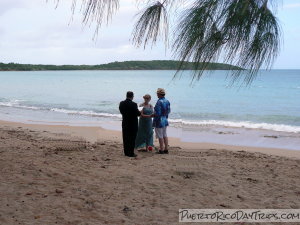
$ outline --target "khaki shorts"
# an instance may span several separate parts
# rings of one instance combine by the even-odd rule
[[[156,138],[160,138],[158,139],[162,138],[167,137],[167,133],[166,130],[167,132],[167,127],[162,127],[164,128],[155,128],[155,130]]]

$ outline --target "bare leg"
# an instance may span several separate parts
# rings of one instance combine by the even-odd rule
[[[159,150],[163,151],[164,149],[164,139],[163,138],[159,138],[159,142],[160,148]]]
[[[165,149],[163,150],[168,150],[168,137],[164,137],[163,139],[164,141]]]

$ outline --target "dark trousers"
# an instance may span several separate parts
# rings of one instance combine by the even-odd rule
[[[123,139],[124,154],[127,156],[132,156],[134,155],[135,141],[137,134],[137,130],[134,130],[122,129]]]

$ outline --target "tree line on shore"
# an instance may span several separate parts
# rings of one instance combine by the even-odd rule
[[[32,64],[4,63],[0,63],[0,71],[34,71],[57,70],[177,70],[180,64],[180,61],[170,60],[155,60],[151,61],[135,61],[113,62],[105,64],[93,65],[52,65]],[[242,68],[227,64],[219,63],[209,63],[206,67],[207,70],[238,70],[242,69]],[[186,70],[192,70],[196,67],[193,62],[185,62],[181,69]]]

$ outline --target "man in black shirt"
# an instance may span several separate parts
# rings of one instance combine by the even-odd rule
[[[136,103],[132,101],[134,96],[133,92],[129,91],[128,91],[126,95],[126,100],[120,102],[119,108],[120,112],[122,115],[122,128],[123,140],[124,152],[125,156],[132,157],[137,157],[134,153],[135,141],[138,129],[138,118],[141,114]]]

